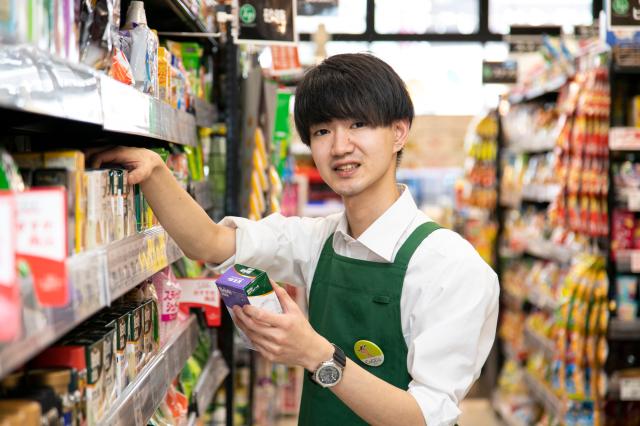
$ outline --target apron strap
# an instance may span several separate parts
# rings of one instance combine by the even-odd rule
[[[435,222],[431,221],[422,224],[416,228],[401,247],[396,255],[394,262],[397,265],[406,269],[416,249],[422,242],[425,239],[434,231],[442,227]]]

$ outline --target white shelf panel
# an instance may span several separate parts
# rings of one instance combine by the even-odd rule
[[[229,368],[224,360],[221,352],[216,350],[212,355],[203,369],[200,377],[193,391],[193,397],[196,403],[197,413],[201,415],[206,412],[207,408],[211,402],[214,395],[225,379],[229,372]]]

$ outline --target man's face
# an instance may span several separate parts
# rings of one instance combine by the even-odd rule
[[[324,180],[337,194],[347,198],[359,195],[364,191],[388,179],[395,180],[395,169],[396,153],[403,147],[404,139],[398,143],[398,122],[386,127],[372,127],[362,122],[354,120],[335,120],[311,126],[310,133],[310,144],[313,158],[321,176]],[[401,121],[399,125],[405,125]]]

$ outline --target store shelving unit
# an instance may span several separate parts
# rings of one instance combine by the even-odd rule
[[[611,319],[609,324],[608,335],[609,339],[615,340],[640,341],[640,320],[630,321],[622,321],[618,319],[615,318]]]
[[[118,425],[127,426],[133,425],[138,426],[144,426],[163,400],[171,382],[169,378],[175,377],[180,371],[195,349],[198,338],[198,328],[196,318],[192,315],[188,320],[181,324],[173,337],[143,369],[134,382],[128,386],[126,390],[115,402],[100,424],[106,426]]]
[[[177,111],[167,104],[112,79],[108,76],[87,66],[66,61],[26,45],[12,46],[4,44],[0,46],[0,82],[0,106],[7,128],[20,134],[24,132],[38,138],[63,129],[67,133],[87,136],[89,140],[112,140],[120,143],[148,147],[170,143],[196,147],[198,142],[197,127],[210,127],[221,118],[235,116],[208,101],[197,99],[191,112]],[[70,301],[68,307],[55,309],[55,320],[37,331],[14,342],[0,346],[0,379],[24,364],[68,332],[160,270],[170,265],[184,255],[162,227],[156,226],[119,241],[69,257],[66,262],[70,291]],[[181,323],[171,339],[148,364],[103,418],[102,425],[145,425],[163,399],[172,379],[178,374],[197,346],[199,327],[195,317],[191,316],[186,322]],[[233,62],[222,66],[237,77],[237,49],[230,41],[224,45],[218,43],[215,28],[199,19],[195,1],[191,7],[183,0],[146,0],[147,18],[151,26],[161,34],[170,31],[178,33],[199,32],[190,38],[205,42],[205,54],[214,55],[221,50],[220,60]],[[195,390],[192,417],[194,423],[198,413],[204,413],[216,390],[227,377],[230,369],[219,350],[212,353]],[[191,182],[188,190],[205,211],[213,208],[210,182]],[[229,92],[224,94],[227,110],[239,111],[237,78],[228,78]],[[238,134],[237,121],[227,120],[227,128],[229,145],[237,145]],[[224,320],[227,332],[221,334],[221,346],[225,347],[234,333],[228,315]],[[228,415],[227,424],[231,426],[233,419],[233,386],[227,388]],[[130,1],[122,0],[121,11],[126,11]],[[86,147],[86,142],[72,141],[75,146]],[[227,197],[237,197],[237,191]]]
[[[538,351],[544,353],[547,358],[551,359],[554,355],[555,351],[553,342],[549,339],[541,335],[527,326],[525,326],[524,333],[525,345],[534,351]]]
[[[523,93],[513,95],[509,97],[510,104],[516,104],[524,102],[528,102],[537,100],[545,96],[550,95],[557,94],[561,88],[565,85],[568,80],[566,76],[562,75],[549,81],[545,84],[527,90]]]
[[[165,103],[119,82],[84,65],[71,63],[31,47],[4,45],[0,47],[0,57],[6,65],[0,69],[0,80],[12,82],[0,88],[0,108],[17,113],[37,114],[42,118],[67,120],[88,125],[87,130],[98,132],[102,131],[120,134],[135,135],[183,145],[196,146],[196,116],[187,112],[175,110]],[[202,116],[211,115],[213,107],[201,101]]]
[[[203,369],[200,377],[193,391],[193,400],[195,401],[196,413],[200,415],[206,412],[208,406],[217,390],[221,385],[229,373],[229,369],[223,357],[221,352],[216,350],[211,356],[209,360]]]
[[[155,273],[179,259],[183,255],[175,243],[159,225],[151,229],[106,246],[70,257],[67,261],[67,271],[72,291],[71,302],[67,308],[56,309],[56,317],[58,321],[47,324],[45,328],[30,336],[26,336],[15,342],[0,347],[0,378],[29,360],[69,331],[125,293]]]
[[[563,418],[564,406],[561,400],[554,394],[552,390],[539,379],[526,370],[524,376],[527,385],[531,391],[531,395],[544,406],[547,411],[553,414],[555,418]]]

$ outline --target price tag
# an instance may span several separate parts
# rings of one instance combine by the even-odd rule
[[[180,309],[187,314],[191,308],[200,308],[204,310],[207,323],[210,327],[219,326],[221,318],[220,301],[220,295],[214,279],[178,279],[182,290],[180,297]]]
[[[628,191],[628,209],[635,212],[640,211],[640,191],[638,190]]]
[[[20,331],[21,313],[21,304],[19,286],[16,280],[15,256],[16,236],[15,232],[16,208],[15,199],[11,192],[5,191],[0,191],[0,325],[0,342],[14,340],[18,335]]]
[[[640,272],[640,250],[633,250],[629,253],[631,253],[631,257],[630,264],[631,272],[636,273]]]
[[[640,130],[632,127],[612,127],[609,131],[609,145],[612,150],[635,150],[640,148]]]
[[[37,299],[44,307],[62,307],[68,304],[69,292],[65,262],[68,244],[67,223],[67,208],[66,191],[62,188],[47,188],[24,192],[16,194],[18,230],[16,250],[19,267],[33,281]]]
[[[621,400],[626,401],[640,401],[640,378],[624,378],[620,380],[620,396]]]
[[[11,287],[15,284],[15,256],[16,236],[15,231],[16,209],[15,200],[11,192],[0,191],[0,286]]]

